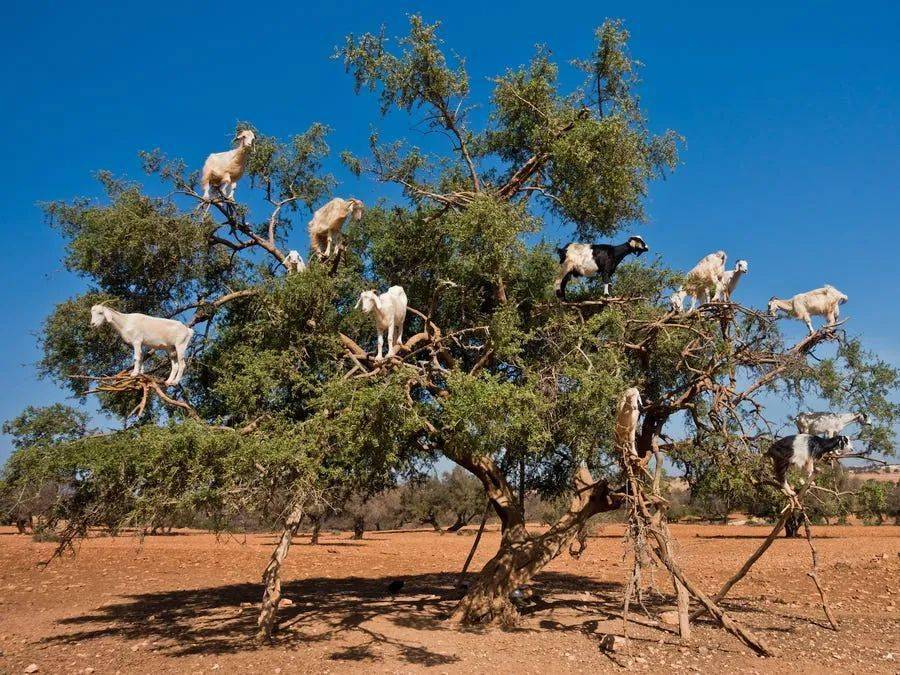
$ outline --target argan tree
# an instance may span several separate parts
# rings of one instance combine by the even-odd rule
[[[46,212],[68,242],[65,265],[86,279],[91,290],[58,306],[44,324],[42,371],[81,397],[96,393],[104,410],[130,419],[125,431],[62,445],[33,459],[28,471],[5,476],[21,489],[53,477],[69,481],[49,516],[67,524],[64,541],[109,518],[143,528],[163,509],[198,509],[223,527],[243,513],[277,518],[284,529],[266,571],[260,633],[270,637],[280,594],[280,568],[306,511],[354,493],[372,494],[443,456],[476,477],[501,524],[501,542],[453,614],[461,622],[516,621],[509,595],[581,536],[597,513],[635,506],[634,487],[648,464],[678,445],[668,437],[685,417],[696,452],[748,472],[777,428],[765,416],[765,399],[776,394],[799,404],[809,395],[866,407],[874,418],[868,434],[879,451],[887,449],[897,410],[888,400],[898,375],[833,326],[787,346],[770,318],[751,309],[719,302],[686,316],[670,314],[660,298],[678,279],[660,263],[621,265],[609,300],[589,280],[563,304],[552,296],[556,261],[545,227],[560,220],[573,238],[587,242],[624,236],[645,217],[644,202],[650,183],[676,167],[679,138],[674,132],[654,133],[638,102],[639,68],[627,49],[628,33],[620,22],[609,21],[596,31],[596,50],[573,65],[584,73],[583,87],[564,91],[549,50],[539,46],[530,62],[495,77],[484,126],[472,126],[469,76],[463,62],[445,53],[437,27],[413,15],[407,35],[393,43],[383,33],[350,36],[336,52],[360,95],[377,95],[383,113],[410,114],[422,131],[447,143],[432,152],[373,132],[367,156],[341,156],[353,173],[401,188],[403,200],[369,205],[362,221],[349,224],[344,251],[289,277],[279,272],[286,238],[335,190],[335,180],[322,169],[328,128],[318,124],[284,143],[258,130],[246,178],[268,211],[221,199],[205,204],[197,192],[197,173],[157,151],[144,154],[146,169],[173,186],[172,197],[149,197],[141,186],[101,174],[106,200],[49,204]],[[122,310],[183,318],[197,330],[183,386],[161,394],[151,383],[165,364],[151,365],[147,378],[120,376],[130,356],[109,332],[88,329],[88,306],[102,300]],[[411,302],[404,347],[394,359],[373,360],[371,318],[353,309],[361,289],[402,284]],[[627,469],[614,442],[614,408],[623,389],[638,386],[646,403],[636,442],[641,468]],[[568,495],[569,506],[545,532],[530,532],[514,487],[522,474],[534,489]]]

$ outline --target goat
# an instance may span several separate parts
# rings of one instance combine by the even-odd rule
[[[684,312],[684,303],[688,294],[683,288],[680,288],[669,296],[669,300],[671,311],[678,312]]]
[[[626,451],[633,457],[637,457],[636,438],[636,430],[642,402],[639,390],[635,387],[630,387],[623,392],[617,407],[614,437],[617,450]]]
[[[788,482],[786,476],[791,465],[806,472],[806,480],[811,479],[814,471],[814,462],[829,454],[843,453],[852,449],[852,442],[845,436],[839,436],[832,438],[824,438],[819,436],[807,434],[796,434],[779,439],[768,448],[766,455],[772,460],[775,478],[776,482],[788,497],[795,497],[796,493]]]
[[[560,299],[565,300],[566,287],[570,277],[591,277],[599,274],[604,285],[604,295],[609,295],[609,287],[612,275],[623,259],[630,254],[639,256],[650,249],[640,236],[632,236],[624,243],[619,245],[570,243],[557,250],[560,262],[560,269],[555,285],[555,293]]]
[[[237,181],[242,177],[248,161],[251,147],[255,139],[254,133],[248,129],[244,129],[235,135],[233,142],[238,144],[234,150],[210,154],[203,165],[201,183],[203,190],[203,199],[209,202],[211,186],[215,186],[226,200],[233,200]]]
[[[306,266],[301,255],[295,250],[291,250],[281,263],[286,269],[288,274],[303,272],[306,268]]]
[[[725,251],[717,251],[706,256],[702,259],[686,274],[684,284],[670,299],[673,309],[680,311],[684,311],[684,302],[687,296],[691,295],[691,304],[690,311],[695,310],[698,298],[702,304],[708,303],[713,295],[718,293],[722,285],[722,279],[725,272],[725,265],[727,258]]]
[[[784,300],[773,296],[768,303],[769,314],[773,317],[777,317],[778,311],[781,310],[792,316],[805,322],[811,334],[815,332],[811,320],[811,316],[816,315],[826,317],[826,326],[835,325],[839,316],[839,306],[847,302],[848,297],[829,284],[823,287],[795,295],[790,300]]]
[[[342,225],[349,216],[358,221],[363,217],[364,205],[362,201],[354,198],[345,199],[339,198],[334,198],[316,211],[308,224],[308,229],[311,245],[320,257],[330,257],[333,243],[336,252],[340,244]]]
[[[177,320],[153,317],[138,313],[123,314],[101,304],[92,306],[90,325],[96,328],[108,322],[117,331],[124,342],[133,346],[134,352],[134,366],[131,374],[134,378],[142,372],[143,358],[143,347],[167,351],[171,362],[171,371],[165,385],[176,385],[181,381],[185,370],[185,355],[188,345],[194,334],[192,329]]]
[[[749,266],[747,260],[738,260],[733,270],[726,270],[721,277],[720,283],[715,295],[714,299],[729,302],[731,301],[731,297],[736,287],[743,275],[749,272]]]
[[[389,358],[395,354],[396,347],[402,344],[402,332],[407,310],[407,296],[402,286],[393,286],[379,296],[375,290],[361,292],[356,308],[361,307],[364,313],[375,312],[375,322],[377,331],[378,351],[377,361],[382,359],[384,333],[387,333]]]
[[[868,416],[864,413],[842,413],[820,412],[799,413],[795,421],[798,431],[805,434],[821,435],[827,438],[831,438],[837,435],[848,425],[857,422],[863,425],[868,424]]]

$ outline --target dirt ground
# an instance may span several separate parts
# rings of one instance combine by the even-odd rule
[[[362,542],[324,532],[318,547],[298,537],[287,561],[285,595],[293,602],[281,610],[281,627],[275,645],[260,646],[253,641],[261,573],[275,538],[271,535],[220,538],[190,531],[145,539],[142,546],[135,537],[96,537],[82,544],[76,556],[58,560],[43,571],[36,565],[49,557],[54,544],[35,542],[9,528],[0,528],[0,672],[21,673],[33,663],[40,673],[219,672],[438,672],[589,672],[621,669],[710,672],[900,672],[900,527],[816,527],[822,577],[841,627],[837,634],[828,628],[812,581],[805,576],[811,558],[805,539],[779,540],[723,604],[733,616],[762,635],[777,652],[777,658],[761,659],[710,622],[696,622],[691,642],[682,646],[676,634],[630,624],[631,653],[607,654],[598,648],[603,633],[622,633],[622,622],[610,614],[621,610],[625,569],[620,526],[607,526],[594,537],[579,561],[562,554],[534,583],[537,600],[528,608],[518,629],[457,630],[443,621],[459,596],[453,585],[473,539],[471,530],[461,535],[421,531],[368,533]],[[708,591],[713,591],[736,569],[769,531],[762,527],[673,525],[683,568]],[[653,580],[664,596],[648,591],[644,602],[651,614],[671,605],[671,589],[661,573]],[[497,531],[487,533],[473,567],[477,570],[498,543]],[[385,587],[393,580],[404,579],[405,587],[392,599]]]

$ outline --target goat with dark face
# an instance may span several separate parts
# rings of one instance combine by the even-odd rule
[[[591,277],[599,274],[604,285],[604,295],[609,295],[609,287],[612,275],[622,260],[629,254],[640,255],[649,250],[648,246],[640,236],[631,236],[625,243],[617,245],[569,243],[565,247],[557,249],[560,260],[560,269],[555,286],[557,297],[565,300],[566,285],[571,277]]]
[[[794,497],[796,493],[787,481],[787,473],[790,467],[794,466],[806,473],[806,481],[813,476],[815,461],[829,454],[840,454],[852,449],[852,444],[849,438],[845,436],[839,436],[828,438],[806,434],[797,434],[782,438],[772,444],[765,454],[772,459],[774,472],[776,482],[789,497]]]

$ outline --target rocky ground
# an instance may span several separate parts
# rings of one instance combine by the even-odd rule
[[[298,538],[286,565],[286,605],[276,644],[261,646],[253,642],[260,575],[275,538],[271,534],[232,538],[185,531],[140,541],[134,537],[95,537],[81,544],[76,554],[39,569],[54,547],[0,527],[0,671],[9,673],[262,672],[432,671],[437,672],[596,672],[622,669],[742,672],[900,672],[900,527],[816,527],[821,576],[840,624],[840,633],[829,629],[807,571],[810,557],[805,539],[779,540],[723,604],[736,619],[761,634],[778,653],[777,658],[761,659],[710,622],[698,622],[688,645],[671,632],[632,624],[627,631],[631,649],[610,653],[599,648],[605,634],[622,634],[620,612],[627,567],[619,525],[601,529],[579,561],[563,555],[549,566],[533,586],[538,599],[527,608],[518,629],[458,630],[443,621],[459,596],[453,584],[472,541],[472,531],[459,535],[421,531],[367,533],[363,541],[351,541],[347,534],[324,534],[318,547]],[[708,591],[714,591],[767,535],[766,527],[672,526],[682,567]],[[671,607],[669,581],[658,571],[644,600],[651,616]],[[473,567],[477,570],[499,541],[496,531],[487,533]],[[390,581],[404,580],[404,588],[393,598],[386,590]]]

